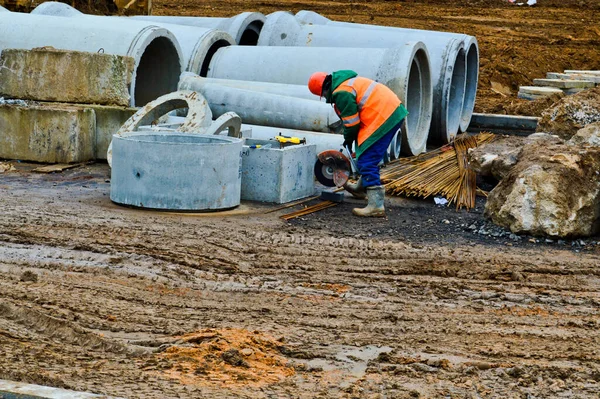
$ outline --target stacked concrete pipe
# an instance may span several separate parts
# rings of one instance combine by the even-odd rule
[[[208,67],[208,62],[212,56],[219,48],[235,44],[235,40],[228,33],[216,29],[167,24],[163,22],[155,22],[141,21],[115,17],[105,17],[85,14],[66,4],[58,2],[46,2],[41,4],[33,10],[32,14],[88,20],[95,26],[131,27],[156,26],[166,29],[176,37],[182,49],[184,70],[196,73],[204,73]]]
[[[366,34],[365,30],[374,30],[379,33],[373,35],[383,40],[390,40],[394,37],[399,38],[409,35],[423,41],[428,48],[434,49],[434,42],[442,41],[447,41],[453,38],[463,43],[463,47],[465,54],[465,86],[460,121],[460,131],[466,132],[472,116],[475,102],[479,71],[479,50],[476,38],[468,35],[444,32],[410,29],[375,25],[361,24],[333,21],[314,12],[304,10],[296,13],[296,18],[301,24],[308,25],[326,25],[329,27],[341,27],[358,29],[362,30],[352,35],[356,38]],[[461,70],[461,65],[454,67],[454,71]],[[447,67],[451,66],[451,62],[452,58],[450,57]]]
[[[135,61],[135,69],[130,90],[132,106],[142,105],[162,95],[176,90],[178,81],[182,70],[182,53],[178,42],[174,35],[164,28],[142,24],[127,25],[121,24],[112,24],[110,20],[102,24],[90,24],[88,20],[73,18],[64,18],[8,12],[0,14],[0,50],[11,48],[30,49],[38,47],[51,46],[57,49],[105,53],[132,57]]]
[[[377,30],[354,29],[343,26],[331,25],[301,25],[293,15],[286,12],[276,12],[269,15],[260,36],[258,45],[275,46],[347,47],[380,48],[392,48],[400,46],[407,42],[418,40],[424,36],[420,32],[408,30],[384,32]],[[430,56],[433,92],[433,114],[429,138],[430,142],[447,143],[455,137],[459,129],[461,118],[465,86],[465,54],[462,41],[450,36],[427,41],[426,45]]]
[[[158,23],[164,23],[216,29],[222,30],[228,32],[235,40],[238,45],[256,45],[262,28],[266,18],[263,14],[256,12],[245,12],[233,17],[227,18],[199,17],[160,16],[135,16],[130,18]]]
[[[287,128],[311,131],[326,132],[334,131],[340,127],[340,120],[331,106],[321,102],[275,94],[248,90],[218,84],[218,79],[207,79],[191,74],[183,74],[179,84],[179,90],[189,90],[201,93],[207,100],[214,117],[217,117],[229,111],[234,112],[240,116],[245,123],[283,128]]]
[[[284,47],[261,47],[235,46],[219,49],[211,60],[208,70],[208,77],[216,78],[306,85],[311,74],[316,71],[333,71],[343,69],[353,69],[360,75],[379,81],[392,89],[407,106],[411,112],[402,130],[402,140],[397,140],[397,146],[406,154],[416,154],[424,152],[431,121],[432,95],[428,52],[421,42],[411,42],[395,49]],[[253,68],[239,68],[239,60],[243,60]]]
[[[180,84],[181,87],[183,81],[192,82],[197,82],[201,85],[207,84],[227,87],[259,92],[311,100],[320,101],[325,101],[324,97],[320,99],[310,92],[307,85],[297,85],[276,83],[253,81],[234,80],[226,79],[204,78],[192,73],[184,72],[181,77]]]

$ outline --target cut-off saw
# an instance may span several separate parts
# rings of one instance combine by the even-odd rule
[[[314,174],[318,181],[325,186],[330,187],[342,187],[348,180],[351,176],[357,174],[357,168],[354,160],[351,154],[351,150],[347,148],[349,156],[346,156],[342,150],[330,150],[324,151],[318,154],[314,167]]]

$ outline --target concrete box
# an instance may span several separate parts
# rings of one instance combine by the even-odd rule
[[[130,106],[129,88],[131,84],[134,68],[134,58],[107,54],[60,50],[49,47],[44,47],[31,50],[13,49],[4,49],[0,57],[0,96],[30,100],[75,103]]]
[[[93,109],[63,104],[40,104],[32,103],[25,106],[21,105],[7,104],[0,105],[0,158],[50,163],[63,163],[82,162],[94,159],[95,155],[96,125],[96,117]]]
[[[241,196],[242,200],[248,200],[275,203],[284,203],[314,195],[315,190],[313,172],[316,155],[316,144],[306,144],[292,145],[280,148],[277,141],[269,140],[245,139],[242,155],[242,181]],[[265,146],[271,144],[270,148],[251,148],[252,144]]]

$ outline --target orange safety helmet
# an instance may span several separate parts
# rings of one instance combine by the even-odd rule
[[[324,72],[314,72],[310,77],[308,83],[308,87],[311,92],[312,93],[318,96],[322,96],[322,94],[323,84],[325,79],[328,74]]]

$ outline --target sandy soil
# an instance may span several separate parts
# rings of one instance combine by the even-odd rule
[[[267,214],[265,205],[244,204],[241,214],[228,216],[157,213],[119,207],[109,201],[109,169],[102,163],[47,176],[28,172],[32,166],[14,163],[16,170],[0,174],[0,378],[30,382],[131,398],[210,398],[242,397],[351,398],[360,397],[489,398],[558,397],[597,398],[600,394],[600,339],[598,329],[600,294],[598,237],[581,242],[537,242],[531,237],[516,239],[492,229],[481,217],[481,205],[470,213],[435,207],[430,201],[391,200],[388,220],[366,221],[349,216],[352,202],[288,223],[277,218],[283,211]]]

